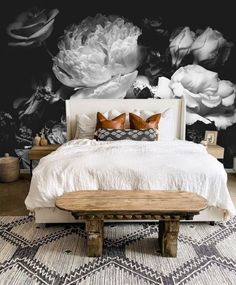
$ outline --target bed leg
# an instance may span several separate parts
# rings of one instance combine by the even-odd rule
[[[214,226],[215,226],[215,221],[211,221],[210,220],[209,225]]]
[[[32,177],[33,166],[32,165],[32,160],[30,160],[30,176]]]

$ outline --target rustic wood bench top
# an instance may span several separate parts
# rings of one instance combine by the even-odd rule
[[[121,190],[91,190],[87,191],[79,191],[66,193],[56,199],[56,207],[62,210],[70,211],[75,218],[86,221],[86,227],[88,247],[88,256],[101,256],[102,252],[103,234],[103,224],[104,220],[159,220],[159,244],[162,255],[172,257],[176,256],[177,252],[177,240],[179,229],[179,223],[181,219],[193,219],[194,215],[199,214],[199,212],[207,207],[207,200],[204,198],[192,192],[178,191]]]
[[[124,213],[129,212],[159,212],[163,213],[176,212],[174,213],[182,212],[186,213],[199,212],[207,207],[207,201],[202,197],[192,192],[176,191],[170,191],[128,190],[90,190],[86,191],[79,191],[66,193],[56,199],[56,206],[61,209],[72,212],[124,212]]]

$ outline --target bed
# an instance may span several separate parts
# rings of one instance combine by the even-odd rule
[[[185,104],[184,99],[128,99],[124,100],[116,99],[80,99],[73,97],[66,102],[67,136],[68,142],[49,155],[41,159],[39,165],[34,169],[29,193],[25,201],[27,207],[35,216],[36,223],[51,223],[78,222],[68,213],[54,207],[56,197],[61,195],[65,192],[84,190],[112,189],[127,190],[133,189],[140,190],[183,190],[195,192],[205,197],[209,202],[209,207],[194,218],[195,221],[216,221],[229,219],[236,213],[227,188],[227,175],[221,163],[212,156],[208,154],[204,146],[190,142],[185,141]],[[163,112],[169,108],[172,110],[173,122],[172,129],[175,139],[170,141],[141,142],[129,141],[100,142],[89,139],[75,139],[78,114],[92,114],[98,112],[105,112],[112,109],[127,113],[137,109],[155,112]]]

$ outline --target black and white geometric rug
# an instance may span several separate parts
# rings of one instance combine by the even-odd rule
[[[0,217],[0,285],[43,284],[63,285],[67,284],[96,285],[136,285],[159,284],[170,285],[174,284],[211,285],[236,284],[236,218],[226,223],[218,223],[214,226],[204,223],[182,223],[180,229],[177,258],[168,258],[160,256],[157,239],[158,235],[158,223],[113,223],[105,224],[103,254],[102,258],[90,258],[86,256],[86,237],[83,224],[57,225],[37,225],[32,217]]]

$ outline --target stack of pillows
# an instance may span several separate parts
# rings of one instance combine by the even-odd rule
[[[105,113],[97,112],[97,114],[91,115],[81,114],[77,116],[77,127],[75,137],[75,139],[95,139],[99,141],[133,140],[140,141],[151,141],[160,140],[165,141],[174,140],[175,136],[173,126],[173,109],[168,109],[161,113],[153,113],[149,111],[135,110],[131,113],[121,113],[116,110],[111,110]]]

